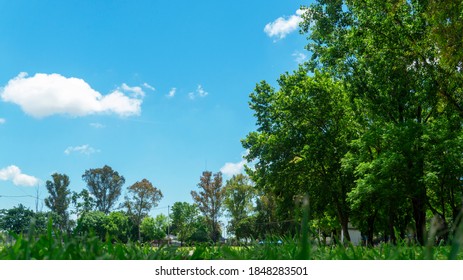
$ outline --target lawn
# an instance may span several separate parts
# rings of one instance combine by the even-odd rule
[[[253,243],[245,246],[213,245],[204,244],[193,247],[182,247],[166,246],[158,248],[148,245],[133,243],[126,244],[109,242],[104,242],[95,237],[81,237],[65,236],[57,237],[50,233],[32,238],[26,238],[22,235],[16,236],[16,241],[9,244],[0,244],[0,259],[7,260],[51,259],[56,260],[197,260],[290,260],[299,259],[322,260],[420,260],[431,259],[435,260],[458,259],[463,259],[463,254],[458,246],[420,246],[401,243],[394,245],[385,243],[374,247],[369,247],[346,245],[320,246],[315,243],[308,243],[302,244],[296,240],[289,238],[284,238],[282,244],[271,243],[263,244]]]

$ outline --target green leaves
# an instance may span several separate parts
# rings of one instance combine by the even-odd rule
[[[82,179],[86,182],[90,192],[95,198],[95,205],[98,210],[108,214],[117,201],[121,193],[122,186],[125,182],[125,178],[108,166],[106,165],[102,168],[98,168],[86,170],[84,174],[82,175]]]

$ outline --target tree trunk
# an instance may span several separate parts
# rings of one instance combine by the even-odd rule
[[[412,198],[413,215],[415,222],[416,238],[418,242],[421,246],[425,244],[425,234],[426,216],[424,199],[420,197],[419,197]]]

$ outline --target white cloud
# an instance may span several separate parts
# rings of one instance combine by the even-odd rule
[[[145,96],[145,94],[141,87],[135,86],[136,87],[131,87],[124,83],[121,86],[122,91],[134,93],[132,94],[134,98],[143,97]]]
[[[124,84],[119,88],[107,95],[103,95],[93,89],[84,80],[72,77],[68,78],[58,74],[48,74],[38,73],[29,78],[25,72],[10,80],[6,86],[0,90],[1,97],[3,101],[13,103],[19,105],[23,111],[27,114],[37,118],[41,118],[57,114],[69,115],[75,117],[101,113],[114,114],[121,116],[139,115],[141,112],[141,98],[144,94],[140,87],[130,87]],[[126,96],[124,92],[132,93],[133,97]]]
[[[199,97],[203,98],[207,96],[209,93],[204,90],[202,86],[203,85],[198,85],[196,91],[194,92],[190,92],[188,95],[191,100],[195,99],[195,98]]]
[[[0,170],[0,180],[8,181],[12,181],[14,185],[19,186],[30,186],[28,187],[34,186],[38,184],[39,180],[33,176],[27,175],[22,173],[22,171],[18,167],[14,165],[11,165],[5,168],[1,169]]]
[[[242,173],[244,171],[244,167],[246,163],[246,159],[245,161],[244,159],[239,162],[235,163],[227,162],[220,170],[223,174],[229,177]]]
[[[88,155],[99,152],[101,151],[92,147],[87,144],[84,145],[78,146],[73,147],[71,146],[65,149],[64,153],[67,155],[68,155],[74,152],[83,154]]]
[[[153,91],[157,90],[152,86],[145,82],[144,84],[143,82],[143,85],[144,87]]]
[[[0,118],[0,124],[4,124],[6,121],[4,118]]]
[[[176,90],[175,86],[173,89],[172,87],[167,95],[168,98],[173,98],[175,96],[177,88]]]
[[[223,174],[229,177],[231,177],[234,175],[236,175],[244,172],[244,169],[245,165],[249,165],[249,164],[245,158],[249,153],[249,150],[245,150],[241,155],[242,160],[238,162],[234,163],[230,162],[225,163],[225,164],[220,170]]]
[[[302,17],[303,11],[298,9],[295,14],[288,17],[280,17],[274,21],[269,23],[265,25],[264,31],[269,37],[273,37],[277,39],[281,39],[285,38],[288,34],[293,32],[297,30],[299,26],[299,24],[303,21]]]
[[[196,91],[199,97],[204,97],[208,95],[208,92],[207,92],[203,89],[201,85],[198,85],[197,90],[198,91]]]
[[[307,57],[307,55],[299,51],[294,51],[292,55],[297,63],[300,64],[306,61]]]
[[[103,128],[106,126],[100,123],[90,123],[89,125],[93,127],[94,128],[98,129]]]

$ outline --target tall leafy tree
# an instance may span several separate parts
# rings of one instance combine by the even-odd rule
[[[141,236],[140,229],[140,225],[142,220],[149,212],[152,208],[157,206],[159,201],[162,199],[163,195],[161,191],[157,188],[153,186],[151,182],[144,178],[142,181],[134,183],[133,185],[128,188],[128,194],[125,198],[124,206],[127,208],[128,212],[134,219],[134,223],[139,229],[139,239]]]
[[[70,183],[68,175],[55,173],[51,175],[54,181],[46,180],[46,187],[50,195],[44,200],[45,204],[52,212],[56,213],[59,219],[57,223],[60,230],[67,230],[69,218],[68,209],[71,200],[69,186]]]
[[[254,221],[254,227],[255,231],[252,236],[255,238],[264,238],[268,235],[269,236],[274,236],[282,232],[277,214],[275,209],[277,208],[274,196],[269,193],[265,194],[257,197],[256,202]]]
[[[172,212],[170,213],[171,225],[172,223],[171,229],[172,233],[176,234],[178,239],[181,243],[181,246],[186,241],[193,235],[196,230],[196,226],[199,215],[199,211],[198,207],[194,204],[190,204],[186,202],[175,202],[171,208]]]
[[[234,234],[238,240],[249,236],[250,231],[248,230],[250,226],[248,217],[251,216],[253,209],[253,200],[255,197],[255,191],[248,177],[242,174],[238,174],[233,176],[231,179],[227,180],[225,187],[225,194],[224,205],[231,218],[228,228],[228,232]]]
[[[296,218],[301,216],[298,206],[301,197],[309,194],[314,218],[324,217],[325,211],[332,211],[337,218],[348,239],[349,206],[346,200],[347,194],[354,185],[353,174],[342,168],[342,159],[349,149],[349,141],[354,138],[356,129],[347,95],[341,84],[326,74],[317,70],[313,76],[302,68],[292,74],[282,75],[278,81],[279,89],[275,89],[265,82],[258,84],[251,95],[250,107],[254,110],[258,127],[256,132],[251,132],[242,142],[244,147],[249,150],[247,161],[256,161],[255,169],[248,172],[260,191],[273,197],[277,207],[277,214],[280,221],[286,221],[285,229],[295,233],[299,228],[300,222]]]
[[[382,200],[382,205],[373,205],[372,211],[362,211],[369,216],[357,220],[369,220],[370,227],[374,224],[375,216],[387,222],[390,236],[395,227],[401,232],[407,225],[407,213],[412,213],[417,241],[423,244],[427,210],[438,211],[435,207],[429,204],[430,199],[429,184],[434,176],[427,176],[428,154],[434,153],[427,143],[427,139],[433,139],[437,136],[428,133],[443,133],[430,128],[449,116],[445,111],[454,111],[462,117],[462,92],[463,85],[461,40],[462,29],[461,18],[463,7],[460,1],[449,1],[341,0],[321,0],[307,9],[301,26],[309,40],[308,49],[314,54],[308,66],[310,70],[322,69],[343,82],[355,109],[358,123],[366,129],[354,144],[358,149],[348,157],[350,162],[357,177],[357,185],[348,198],[353,206],[370,205],[371,201]]]
[[[102,212],[108,214],[113,207],[117,201],[121,193],[122,186],[125,182],[125,178],[108,166],[106,165],[102,168],[98,168],[86,170],[82,177],[82,178],[87,184],[88,189],[95,199],[95,205],[97,210]]]
[[[192,197],[199,209],[203,214],[207,220],[209,224],[211,236],[212,241],[217,242],[221,236],[220,226],[219,219],[222,214],[223,208],[222,208],[224,197],[225,191],[223,187],[222,180],[222,173],[220,172],[213,174],[209,171],[203,171],[198,187],[200,190],[199,192],[191,191]]]

